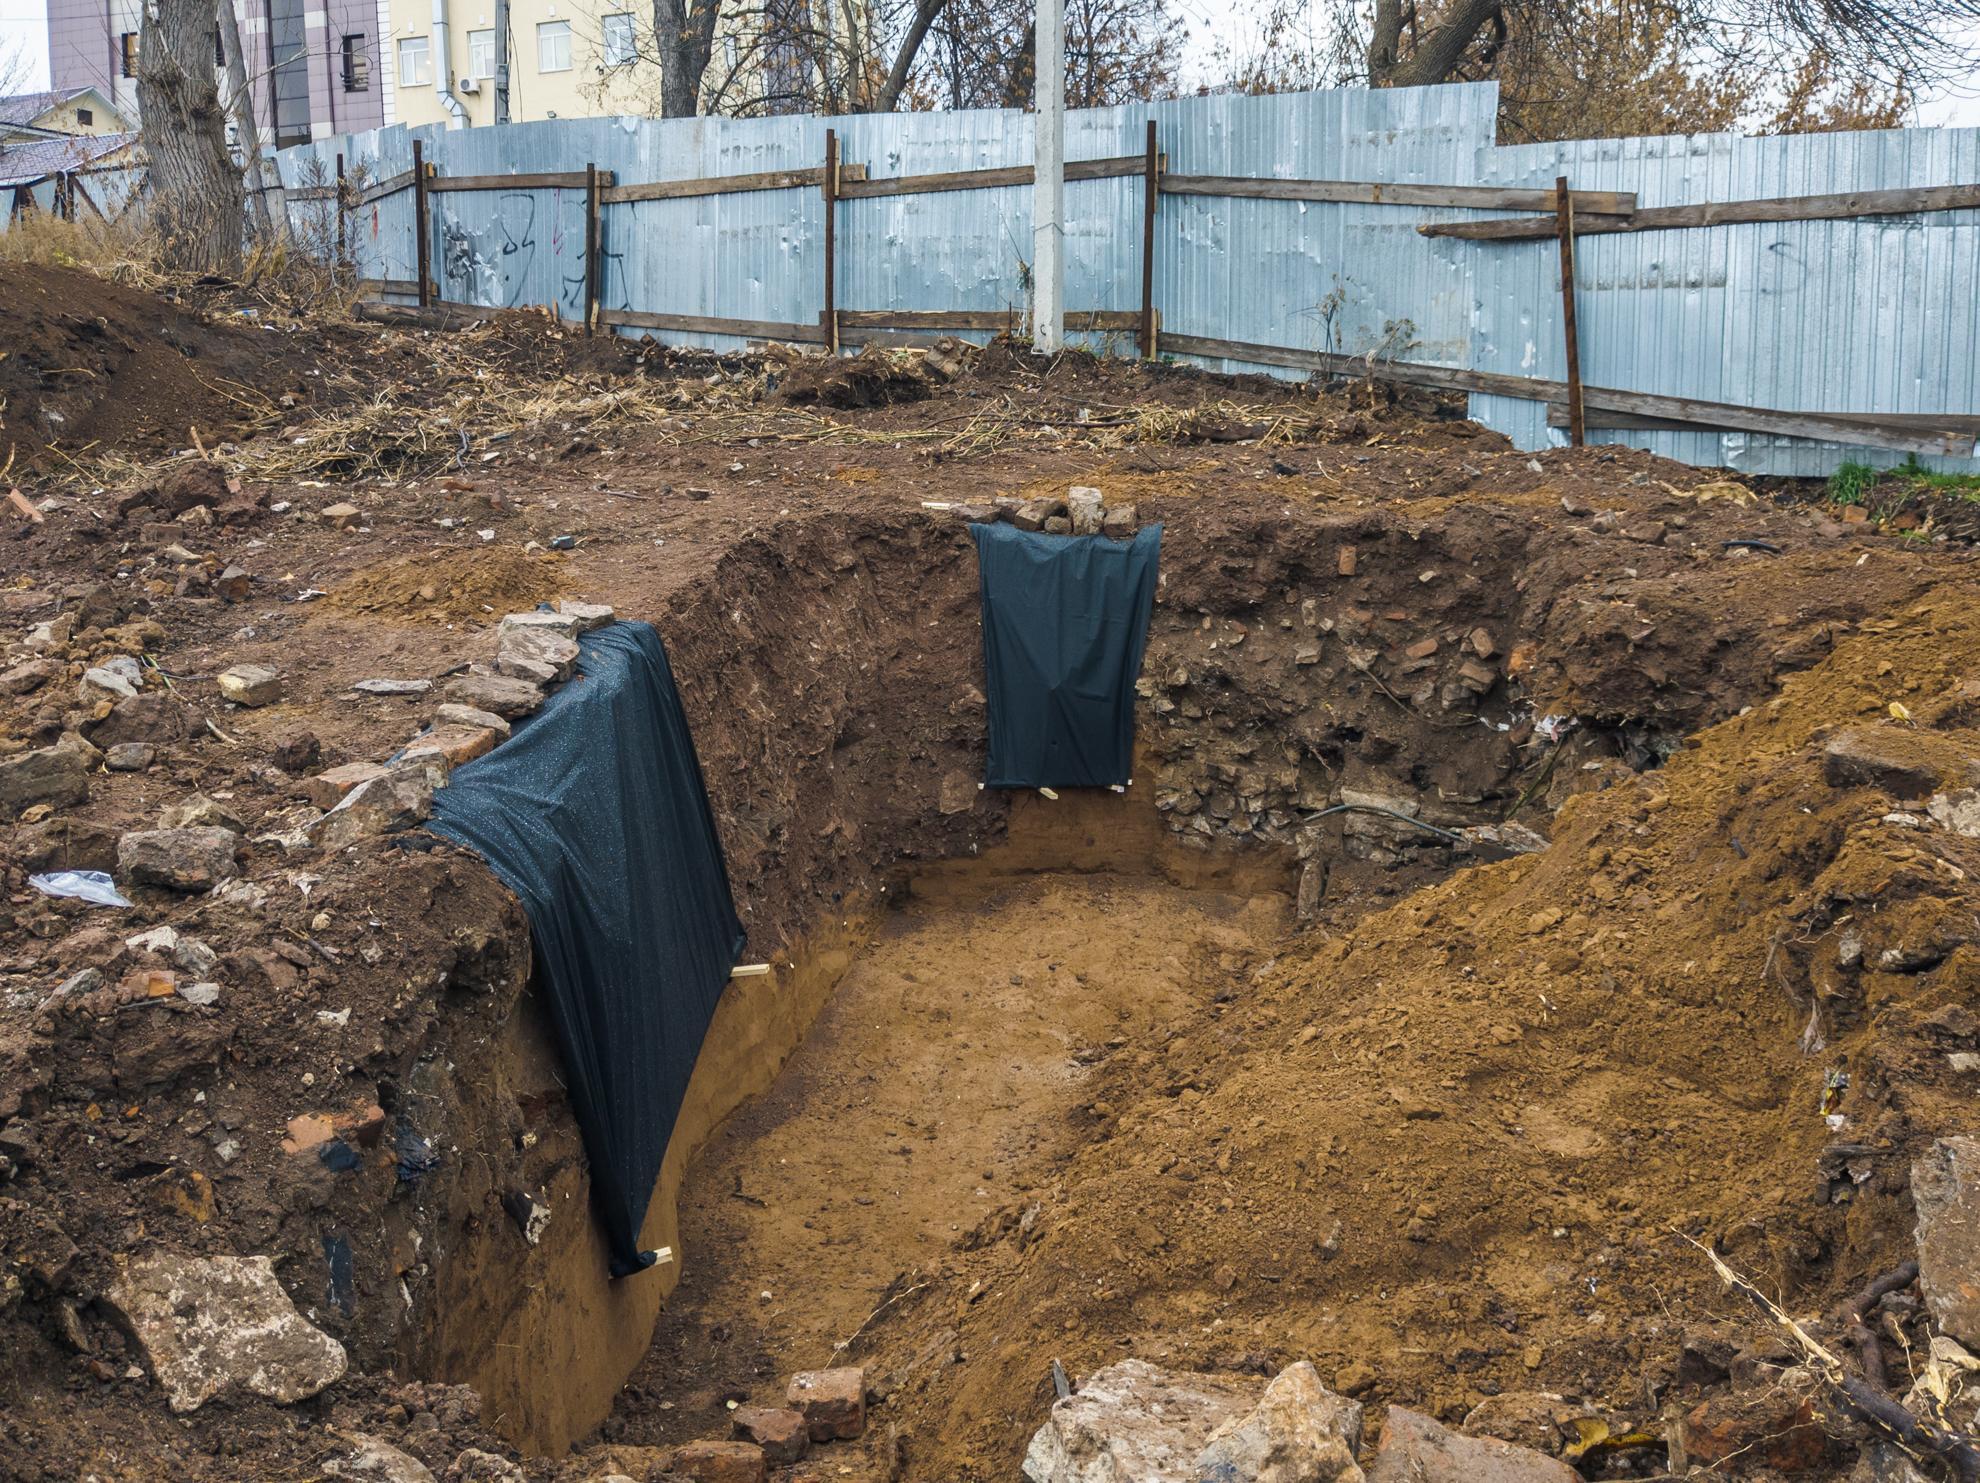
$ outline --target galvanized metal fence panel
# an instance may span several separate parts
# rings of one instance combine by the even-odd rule
[[[1980,414],[1980,210],[1760,223],[1577,238],[1577,300],[1582,372],[1586,384],[1787,411]],[[1481,151],[1478,178],[1494,185],[1544,187],[1565,174],[1574,188],[1634,190],[1642,207],[1980,182],[1980,130],[1923,129],[1753,138],[1713,135],[1524,146]],[[1480,306],[1472,366],[1560,379],[1565,373],[1557,246],[1550,242],[1476,243],[1470,272]],[[1901,453],[1754,433],[1590,430],[1590,441],[1627,443],[1684,461],[1770,474],[1823,476],[1847,458],[1884,467],[1903,460]],[[1473,413],[1526,448],[1562,440],[1541,403],[1479,396]],[[1925,465],[1949,471],[1980,470],[1974,459],[1925,458]]]
[[[1582,368],[1588,384],[1795,411],[1980,412],[1980,211],[1587,236],[1577,239]],[[1491,84],[1182,99],[1068,114],[1067,160],[1140,156],[1152,117],[1169,174],[1542,188],[1564,173],[1576,190],[1632,191],[1647,206],[1980,181],[1980,129],[1746,139],[1725,135],[1496,147],[1497,89]],[[1503,211],[1162,194],[1157,201],[1153,293],[1163,332],[1551,379],[1566,376],[1556,244],[1423,237],[1420,224],[1508,215]],[[842,160],[880,178],[1030,164],[1031,114],[988,111],[739,120],[572,119],[460,131],[390,128],[284,151],[282,177],[291,186],[331,177],[337,152],[373,183],[409,169],[413,134],[443,176],[613,171],[619,185],[820,167],[831,128]],[[823,313],[825,217],[816,185],[606,205],[600,216],[599,303],[605,308],[815,327]],[[1031,190],[1023,186],[845,198],[836,209],[839,310],[979,310],[1025,319],[1030,300]],[[568,187],[431,194],[432,270],[444,300],[491,306],[551,305],[567,319],[582,314],[583,192]],[[1067,183],[1067,308],[1133,311],[1141,306],[1143,178],[1134,174]],[[1846,456],[1887,464],[1898,456],[1751,433],[1593,430],[1590,440],[1632,443],[1692,463],[1774,473],[1825,474]],[[348,249],[362,278],[415,278],[411,191],[365,205],[350,221]],[[1474,395],[1471,412],[1527,449],[1563,440],[1541,401]],[[740,336],[630,329],[668,343],[733,349]],[[328,203],[293,202],[291,217],[325,242]],[[1078,338],[1100,352],[1132,353],[1131,334]],[[1220,359],[1202,362],[1230,372],[1270,368]],[[1980,468],[1980,460],[1940,460],[1940,468]]]

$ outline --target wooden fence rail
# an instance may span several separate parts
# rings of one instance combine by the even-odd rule
[[[1582,427],[1740,431],[1960,457],[1973,456],[1980,416],[1790,411],[1580,385],[1582,345],[1575,326],[1575,239],[1610,233],[1701,228],[1752,222],[1825,220],[1980,208],[1980,186],[1952,186],[1642,208],[1633,193],[1572,190],[1564,177],[1553,189],[1415,183],[1274,179],[1169,174],[1151,119],[1143,154],[1067,162],[1068,182],[1139,178],[1143,197],[1139,309],[1074,311],[1065,316],[1068,332],[1133,334],[1142,357],[1170,353],[1547,402],[1549,423],[1567,426],[1578,444]],[[461,313],[414,317],[383,304],[369,317],[413,323],[471,323],[494,311],[442,303],[431,277],[429,196],[435,193],[567,189],[584,193],[583,325],[720,335],[827,347],[899,336],[1020,330],[1024,319],[1019,309],[841,308],[837,299],[839,201],[1021,187],[1034,182],[1030,164],[880,178],[840,156],[838,134],[829,129],[821,166],[620,185],[610,170],[449,177],[424,162],[420,141],[413,143],[414,168],[368,186],[304,187],[287,192],[292,201],[335,200],[342,243],[343,214],[409,188],[415,192],[416,278],[359,285]],[[1422,209],[1529,211],[1530,216],[1423,223],[1416,230],[1428,236],[1485,242],[1559,240],[1567,380],[1562,381],[1164,332],[1154,302],[1157,202],[1161,195],[1347,204]],[[599,268],[606,207],[754,192],[811,189],[820,191],[826,220],[824,310],[817,322],[790,322],[599,307]]]

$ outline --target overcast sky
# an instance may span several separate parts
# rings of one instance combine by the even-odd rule
[[[21,90],[36,90],[48,87],[44,0],[0,0],[0,79],[5,79],[8,61],[17,58],[25,63],[27,73],[18,85]],[[1243,26],[1246,15],[1238,0],[1174,0],[1191,27],[1190,54],[1198,70],[1209,61],[1210,33]],[[1967,87],[1924,101],[1919,108],[1919,124],[1980,126],[1980,77],[1975,77]],[[1204,78],[1192,76],[1185,80],[1192,85]]]

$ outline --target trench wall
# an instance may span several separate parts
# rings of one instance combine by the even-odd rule
[[[1455,505],[1426,520],[1395,506],[1289,520],[1276,500],[1258,495],[1212,511],[1200,500],[1148,500],[1142,515],[1166,521],[1163,569],[1141,687],[1136,778],[1130,791],[1044,798],[978,790],[984,729],[976,560],[961,523],[904,511],[772,522],[656,615],[682,685],[754,958],[773,964],[770,976],[731,982],[704,1046],[647,1221],[645,1243],[675,1248],[676,1264],[613,1284],[587,1209],[581,1146],[558,1087],[555,1051],[524,985],[527,955],[503,957],[510,1010],[484,1035],[473,1018],[411,1077],[415,1092],[446,1112],[434,1133],[459,1145],[420,1228],[433,1278],[387,1356],[420,1374],[475,1384],[493,1427],[532,1452],[558,1452],[593,1430],[649,1341],[662,1302],[696,1252],[680,1247],[674,1205],[695,1149],[732,1109],[764,1088],[805,1034],[885,904],[906,892],[963,897],[996,870],[1156,870],[1183,884],[1285,892],[1298,870],[1304,899],[1346,883],[1393,893],[1454,867],[1447,847],[1408,824],[1320,813],[1349,795],[1384,797],[1442,826],[1496,822],[1522,801],[1548,749],[1534,734],[1540,708],[1571,705],[1583,718],[1546,793],[1519,819],[1540,825],[1555,798],[1656,764],[1642,738],[1675,740],[1765,693],[1774,675],[1819,660],[1822,633],[1916,594],[1917,574],[1896,563],[1854,585],[1796,586],[1804,623],[1781,630],[1768,604],[1730,602],[1727,585],[1757,578],[1665,547],[1632,547],[1624,579],[1611,538],[1538,520],[1519,502]],[[499,1201],[522,1187],[553,1209],[541,1243],[526,1247]],[[1626,599],[1655,601],[1655,622]]]

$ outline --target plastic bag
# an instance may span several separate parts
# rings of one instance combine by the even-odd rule
[[[61,871],[29,876],[29,884],[49,896],[77,898],[95,904],[129,908],[134,904],[118,891],[110,875],[99,871]]]

